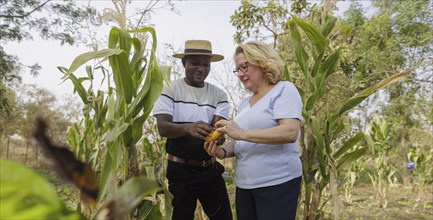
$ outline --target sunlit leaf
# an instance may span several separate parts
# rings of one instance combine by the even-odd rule
[[[108,203],[106,207],[108,210],[108,212],[104,211],[104,209],[99,213],[98,218],[105,219],[124,219],[129,212],[134,208],[138,206],[141,201],[142,201],[144,196],[149,195],[153,192],[160,190],[160,186],[156,181],[150,180],[143,176],[139,176],[137,177],[133,177],[127,180],[119,189]]]
[[[295,22],[291,21],[289,21],[290,31],[291,29],[292,42],[296,57],[298,63],[305,77],[306,75],[307,77],[308,73],[309,57],[307,53],[305,51],[302,45],[301,40],[301,36],[297,28],[297,26]]]
[[[69,68],[66,74],[63,78],[67,78],[69,74],[74,72],[81,66],[89,61],[93,59],[101,58],[120,54],[124,50],[116,49],[103,49],[99,51],[89,52],[87,52],[80,55],[75,58]]]
[[[315,46],[317,50],[318,54],[322,53],[328,45],[326,39],[318,29],[312,25],[299,18],[292,14],[291,15],[293,20],[305,33]]]
[[[354,150],[354,151],[344,155],[344,157],[343,155],[339,161],[338,159],[338,162],[337,169],[340,170],[342,169],[356,160],[360,157],[365,154],[365,153],[368,149],[368,147],[364,147]]]
[[[337,18],[336,17],[331,15],[327,15],[325,19],[325,23],[322,28],[321,32],[323,35],[323,36],[327,37],[334,27],[337,20]]]
[[[360,141],[365,137],[363,136],[365,136],[363,132],[360,132],[348,140],[335,152],[333,156],[335,158],[333,159],[337,159],[341,156],[348,151]]]
[[[360,103],[367,98],[372,94],[378,90],[384,87],[393,83],[397,82],[417,68],[411,68],[399,73],[395,74],[381,81],[375,85],[367,89],[356,95],[350,99],[345,103],[343,105],[340,109],[337,115],[341,115],[352,108]]]

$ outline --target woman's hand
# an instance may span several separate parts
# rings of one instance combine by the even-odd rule
[[[238,126],[234,121],[220,120],[214,125],[218,128],[215,130],[217,130],[222,133],[229,135],[232,139],[237,140],[244,140],[246,136],[246,130],[243,129]]]
[[[206,151],[210,156],[214,156],[220,159],[223,159],[225,155],[224,150],[217,146],[216,142],[214,141],[210,141],[212,142],[206,142],[204,143],[204,147]]]

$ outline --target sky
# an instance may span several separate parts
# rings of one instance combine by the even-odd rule
[[[163,44],[169,44],[173,45],[175,50],[180,51],[184,46],[184,41],[191,39],[204,39],[212,42],[213,49],[213,53],[218,53],[226,56],[223,62],[212,63],[212,69],[216,70],[217,74],[231,74],[223,69],[221,65],[233,65],[232,60],[234,50],[236,46],[233,40],[235,29],[231,25],[229,19],[234,12],[241,4],[241,0],[221,0],[217,1],[205,0],[200,1],[175,1],[175,7],[181,14],[177,14],[168,10],[158,10],[153,14],[149,23],[155,26],[158,43],[158,48],[161,53],[157,54],[158,58],[164,54],[160,49],[163,48]],[[6,52],[17,56],[24,65],[31,65],[38,63],[42,68],[39,76],[35,78],[26,71],[23,75],[23,82],[27,84],[35,84],[39,87],[45,88],[52,92],[58,97],[60,97],[65,94],[72,94],[73,90],[72,84],[69,80],[63,83],[61,80],[62,74],[58,71],[57,66],[69,67],[75,57],[91,50],[84,45],[76,46],[63,45],[61,47],[59,42],[42,40],[38,36],[34,36],[34,40],[30,41],[10,42],[5,45]],[[111,0],[95,0],[90,2],[98,11],[105,7],[112,7]],[[132,1],[134,5],[140,5],[144,8],[144,1]],[[102,30],[99,37],[108,36],[109,31],[108,28],[105,33]],[[211,76],[206,80],[212,80]],[[84,74],[75,72],[77,75]],[[130,13],[136,12],[132,9]],[[219,73],[223,70],[226,73]]]
[[[225,60],[231,59],[235,46],[232,36],[235,32],[234,28],[230,25],[229,18],[240,4],[240,1],[227,0],[225,1],[175,1],[175,7],[180,11],[180,15],[168,10],[158,10],[151,18],[150,23],[154,25],[156,32],[158,43],[158,48],[164,48],[163,45],[168,43],[173,45],[175,50],[183,49],[185,40],[192,39],[203,39],[211,41],[214,53],[225,55]],[[75,57],[91,50],[84,45],[76,46],[63,45],[61,47],[59,42],[42,40],[37,35],[32,41],[8,42],[5,46],[6,52],[17,56],[24,65],[31,65],[38,63],[42,68],[38,77],[30,76],[29,72],[23,72],[23,82],[27,84],[31,83],[47,89],[58,96],[65,94],[72,94],[73,90],[72,84],[69,80],[61,84],[61,78],[63,74],[58,71],[57,66],[69,67]],[[104,1],[98,0],[91,4],[98,9],[112,5],[111,1]],[[219,64],[214,62],[212,68],[217,68]],[[102,36],[108,36],[109,29],[106,33],[101,33]],[[140,3],[140,1],[135,1],[132,3]]]

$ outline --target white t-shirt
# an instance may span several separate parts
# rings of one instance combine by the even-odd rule
[[[184,78],[172,81],[172,89],[165,85],[161,95],[154,105],[153,111],[153,115],[164,114],[171,115],[173,118],[173,123],[181,124],[190,123],[201,121],[211,124],[212,120],[215,115],[225,118],[229,118],[229,105],[226,93],[217,87],[209,83],[205,82],[203,87],[199,88],[191,86],[186,83]],[[207,154],[203,146],[204,140],[188,135],[176,138],[167,138],[166,147],[166,151],[172,155],[184,158],[199,160],[207,160],[211,158],[211,156]]]
[[[242,141],[236,141],[234,151],[237,158],[236,163],[236,184],[238,188],[249,189],[277,185],[301,176],[302,174],[302,165],[299,156],[299,134],[296,143],[280,144],[265,144]],[[298,91],[292,83],[287,81],[279,81],[270,91],[251,107],[249,103],[250,98],[244,99],[241,104],[234,120],[241,128],[249,130],[252,129],[264,129],[273,127],[278,125],[277,119],[302,119],[302,100]]]

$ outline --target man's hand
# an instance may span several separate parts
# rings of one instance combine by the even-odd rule
[[[210,125],[202,121],[198,121],[200,122],[189,123],[191,124],[186,124],[187,128],[187,132],[192,136],[203,140],[215,129]]]

